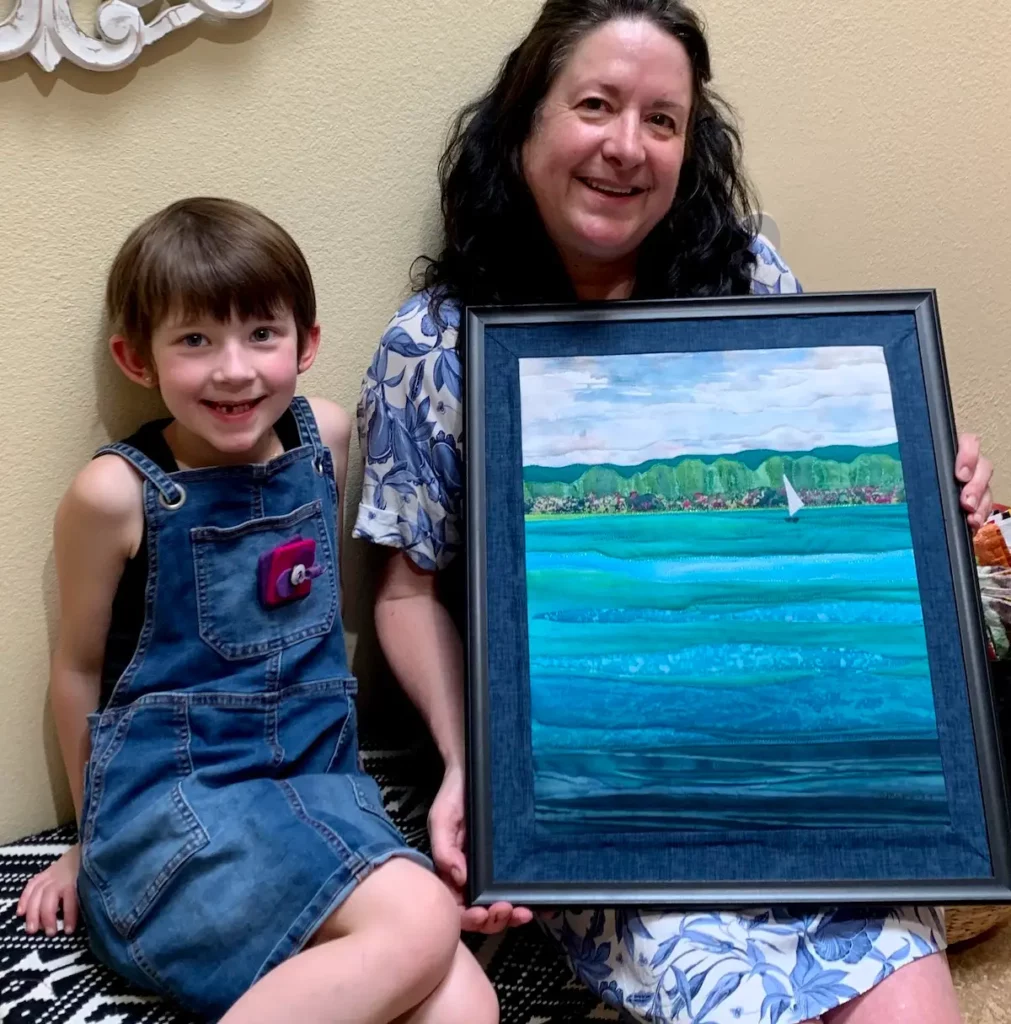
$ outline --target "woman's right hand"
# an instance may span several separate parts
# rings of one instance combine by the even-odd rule
[[[25,917],[26,931],[33,936],[42,926],[47,936],[55,936],[57,932],[57,914],[62,904],[64,929],[64,934],[72,934],[76,927],[78,916],[77,880],[81,861],[80,844],[75,844],[47,869],[31,878],[23,891],[17,907],[17,915]]]
[[[463,892],[467,875],[467,863],[465,853],[465,783],[463,770],[450,768],[447,772],[430,811],[428,822],[434,862],[440,876],[453,893],[461,910],[461,926],[464,930],[492,934],[508,928],[528,924],[533,915],[529,909],[514,907],[504,901],[489,907],[465,907]]]

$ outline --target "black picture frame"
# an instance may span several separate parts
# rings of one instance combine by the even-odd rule
[[[960,506],[954,466],[957,443],[935,291],[911,290],[538,306],[469,307],[463,320],[466,391],[465,495],[468,596],[466,712],[468,743],[468,900],[484,907],[499,901],[526,906],[744,907],[777,905],[1011,903],[1011,848],[1004,762],[990,681],[970,533]],[[880,322],[902,335],[902,379],[897,382],[891,354],[887,356],[896,418],[901,405],[922,392],[921,408],[907,422],[929,451],[930,468],[918,486],[931,510],[933,539],[916,557],[927,559],[947,607],[940,619],[952,623],[950,635],[935,644],[946,668],[939,682],[931,647],[931,680],[935,701],[941,682],[963,731],[946,739],[960,764],[975,763],[979,803],[951,808],[950,831],[954,834],[974,813],[979,871],[910,870],[905,877],[891,848],[879,851],[865,830],[846,830],[842,839],[860,834],[868,852],[890,859],[891,867],[866,873],[786,870],[744,877],[688,878],[620,868],[621,878],[584,867],[598,857],[624,858],[646,865],[655,857],[673,856],[664,831],[645,837],[608,833],[595,848],[582,836],[575,852],[556,835],[550,871],[538,859],[539,826],[529,824],[532,777],[524,781],[522,762],[529,761],[529,710],[522,712],[526,626],[515,594],[525,592],[522,551],[517,561],[515,537],[522,537],[522,494],[515,493],[523,464],[516,444],[519,428],[519,359],[537,356],[630,352],[628,337],[653,335],[649,352],[712,351],[694,336],[733,329],[749,335],[789,328],[809,333],[811,347],[840,343],[847,330]],[[720,847],[719,832],[704,836],[695,854]],[[883,843],[905,843],[904,832],[874,830]],[[929,850],[915,837],[908,840],[914,857],[930,858]],[[942,756],[950,800],[949,760]],[[939,830],[935,842],[940,851],[948,840]],[[791,840],[794,829],[768,833]]]

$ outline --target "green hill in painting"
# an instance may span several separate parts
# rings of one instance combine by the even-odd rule
[[[729,455],[684,455],[669,459],[650,460],[634,466],[573,464],[561,467],[528,466],[523,469],[524,497],[528,511],[562,510],[557,502],[582,507],[585,501],[607,497],[632,501],[652,508],[697,507],[701,496],[738,505],[777,505],[782,501],[784,473],[805,500],[815,503],[855,503],[904,500],[902,468],[897,444],[877,447],[837,446],[818,448],[805,452],[745,451]]]

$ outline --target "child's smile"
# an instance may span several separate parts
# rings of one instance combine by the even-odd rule
[[[233,423],[245,420],[267,396],[262,395],[256,398],[240,402],[222,402],[205,399],[201,400],[201,404],[208,408],[214,414],[224,420]]]

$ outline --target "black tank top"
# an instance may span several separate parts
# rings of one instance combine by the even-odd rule
[[[106,707],[116,683],[135,654],[144,622],[146,602],[145,597],[148,573],[147,534],[146,527],[136,555],[126,563],[113,602],[103,661],[99,709]],[[172,422],[169,418],[147,423],[124,441],[149,458],[165,472],[174,474],[179,467],[163,435],[164,429]],[[302,443],[293,413],[289,408],[275,424],[275,431],[285,451],[299,447]]]

